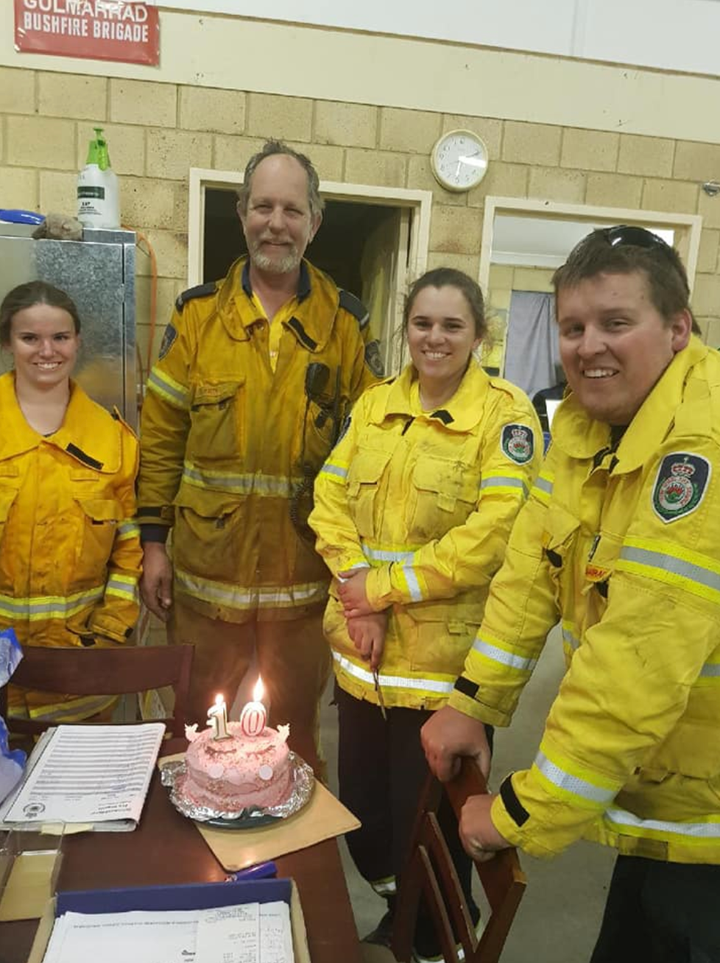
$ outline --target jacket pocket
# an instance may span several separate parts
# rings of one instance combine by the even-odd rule
[[[485,598],[476,602],[461,602],[454,599],[414,604],[405,608],[399,617],[409,629],[408,652],[411,670],[455,676],[461,673],[467,653],[473,643],[482,620]]]
[[[381,449],[359,449],[353,459],[348,472],[347,491],[349,508],[360,538],[377,539],[381,530],[382,522],[381,518],[384,506],[380,497],[381,488],[380,483],[392,453]]]
[[[241,572],[247,578],[248,548],[245,527],[246,508],[245,501],[214,491],[183,485],[175,499],[176,518],[173,534],[173,562],[184,571],[208,579],[236,583]]]
[[[245,443],[244,404],[243,380],[238,381],[198,385],[193,388],[190,415],[191,422],[187,445],[187,453],[190,460],[199,464],[222,463],[240,464],[243,459],[243,447]]]
[[[715,785],[720,786],[720,729],[717,725],[717,706],[720,693],[719,683],[710,678],[702,679],[692,687],[685,712],[662,743],[644,759],[640,771],[640,778],[655,782],[662,782],[668,775],[677,773],[692,778],[716,781]]]
[[[13,504],[17,496],[17,490],[10,488],[0,487],[0,543],[3,553],[12,550],[12,546],[6,543],[5,536],[5,532],[8,518]]]
[[[118,524],[123,516],[122,508],[116,500],[99,497],[75,498],[79,509],[80,522],[82,529],[82,537],[78,541],[79,552],[76,558],[75,577],[79,582],[97,584],[105,578],[105,572],[112,550]]]
[[[576,517],[558,504],[551,502],[548,510],[546,528],[543,537],[543,546],[549,565],[550,576],[553,583],[556,601],[562,610],[568,611],[566,604],[574,603],[574,577],[573,555],[577,545],[578,530],[581,524]]]
[[[408,505],[409,515],[409,541],[422,543],[444,536],[450,528],[463,524],[469,515],[476,509],[479,492],[479,474],[476,467],[457,460],[437,456],[421,455],[412,470],[412,486]]]

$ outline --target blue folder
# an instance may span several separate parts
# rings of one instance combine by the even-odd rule
[[[264,879],[231,881],[213,883],[139,887],[88,891],[71,891],[58,893],[56,899],[56,918],[69,911],[90,914],[144,910],[153,911],[203,909],[252,903],[264,903],[282,901],[291,904],[291,879]]]

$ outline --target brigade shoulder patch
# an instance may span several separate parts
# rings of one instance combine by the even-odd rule
[[[525,425],[512,423],[503,427],[501,438],[501,447],[504,454],[514,462],[521,465],[526,464],[534,455],[534,436],[531,428]]]
[[[165,357],[175,341],[178,333],[176,329],[172,323],[168,323],[166,327],[160,347],[158,357],[159,361]]]
[[[685,452],[675,452],[663,457],[652,493],[652,506],[655,513],[664,523],[669,523],[694,511],[702,503],[711,475],[711,464],[707,459],[701,456]]]
[[[372,374],[379,378],[384,377],[384,368],[380,352],[379,344],[378,340],[373,340],[368,343],[365,348],[365,362]]]

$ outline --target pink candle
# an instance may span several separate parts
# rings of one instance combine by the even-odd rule
[[[260,735],[265,728],[267,711],[260,700],[264,692],[262,682],[259,677],[253,692],[253,701],[248,703],[244,706],[239,719],[242,732],[249,737]]]

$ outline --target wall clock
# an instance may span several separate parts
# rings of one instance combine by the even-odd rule
[[[478,135],[469,130],[457,129],[443,134],[433,147],[431,154],[431,164],[434,176],[446,190],[457,192],[467,191],[479,184],[487,172],[488,164],[488,155],[486,146]]]

